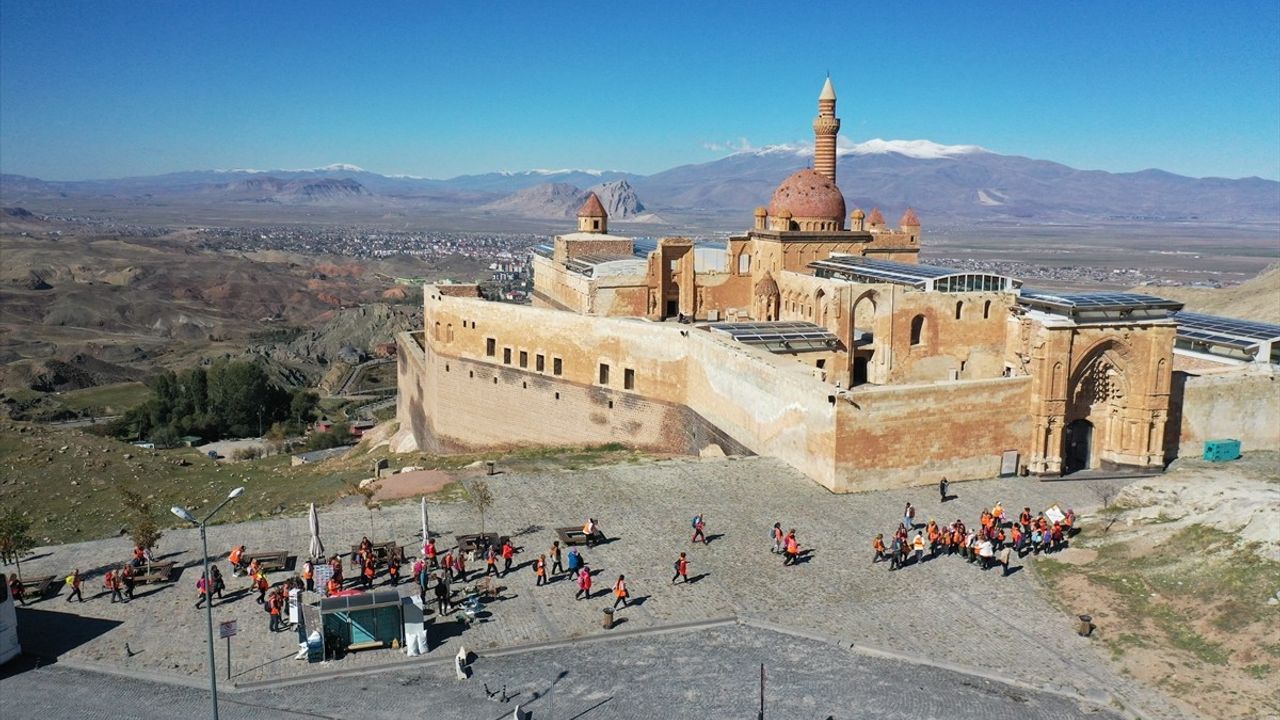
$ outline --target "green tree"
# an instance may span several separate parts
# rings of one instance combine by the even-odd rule
[[[0,517],[0,559],[6,564],[15,564],[17,568],[17,576],[21,578],[20,558],[35,547],[35,541],[30,532],[31,524],[29,520],[18,512],[17,508],[11,508]]]
[[[304,424],[309,422],[313,417],[319,402],[318,394],[305,389],[298,389],[292,395],[290,403],[290,417],[297,422]]]
[[[120,490],[125,506],[125,512],[128,519],[127,528],[129,534],[136,546],[145,549],[153,549],[163,534],[155,519],[151,504],[135,492],[127,490]]]

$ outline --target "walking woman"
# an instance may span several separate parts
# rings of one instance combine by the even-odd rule
[[[625,581],[625,576],[620,574],[614,586],[615,603],[614,604],[614,610],[620,605],[627,608],[629,595]]]

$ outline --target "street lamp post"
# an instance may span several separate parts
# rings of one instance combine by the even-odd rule
[[[237,487],[202,520],[198,520],[185,508],[178,506],[171,507],[171,512],[182,520],[198,525],[202,546],[205,587],[205,602],[207,626],[207,641],[213,720],[219,719],[217,695],[217,685],[213,641],[212,616],[212,594],[210,586],[211,580],[209,572],[209,555],[207,547],[206,525],[209,520],[228,503],[243,493],[245,487]]]

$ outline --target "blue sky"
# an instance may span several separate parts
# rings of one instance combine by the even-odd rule
[[[725,155],[725,145],[806,141],[824,74],[833,74],[845,139],[927,139],[1058,161],[1080,168],[1130,171],[1153,167],[1193,176],[1280,178],[1280,2],[1210,2],[632,3],[454,2],[374,3],[0,2],[0,170],[52,179],[94,178],[213,168],[302,168],[346,161],[379,172],[441,177],[496,170],[575,167],[651,172]]]

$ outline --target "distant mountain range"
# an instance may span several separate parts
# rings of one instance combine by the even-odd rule
[[[0,175],[0,198],[5,206],[26,205],[39,208],[41,199],[76,198],[116,198],[144,204],[149,200],[170,202],[295,204],[387,208],[429,205],[435,209],[553,220],[572,216],[588,189],[598,193],[612,216],[622,219],[691,213],[741,225],[755,206],[768,205],[773,189],[789,174],[812,163],[812,147],[800,145],[778,145],[736,153],[710,162],[687,165],[646,176],[627,172],[564,169],[466,175],[444,180],[405,176],[387,176],[344,164],[298,170],[206,170],[104,180],[50,181],[15,175]],[[891,217],[912,205],[925,221],[1008,221],[1039,223],[1141,220],[1153,221],[1280,222],[1280,183],[1263,179],[1190,178],[1158,170],[1124,173],[1079,170],[1057,163],[995,153],[973,145],[947,146],[925,141],[872,141],[841,146],[837,177],[850,207],[880,207]]]

